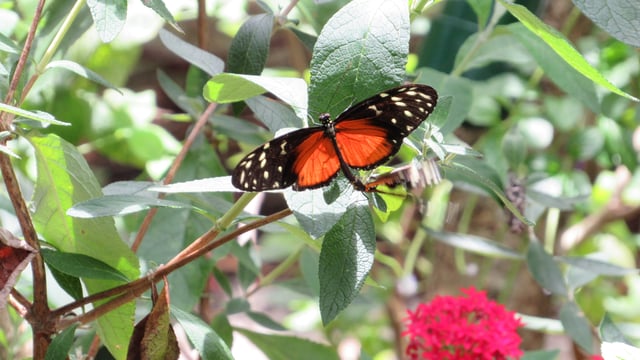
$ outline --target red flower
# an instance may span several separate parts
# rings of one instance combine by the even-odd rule
[[[588,358],[591,360],[604,360],[604,358],[602,356],[598,355],[592,355]]]
[[[521,340],[516,330],[523,325],[513,312],[509,312],[500,304],[487,299],[485,292],[472,288],[461,290],[467,297],[438,296],[427,304],[420,304],[414,312],[408,311],[407,330],[401,335],[409,337],[409,344],[405,350],[410,359],[453,360],[504,360],[509,357],[517,359],[523,354],[519,347]]]

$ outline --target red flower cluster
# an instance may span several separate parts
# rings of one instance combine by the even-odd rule
[[[407,355],[412,359],[453,360],[504,360],[510,357],[516,359],[521,356],[522,352],[519,348],[521,340],[516,330],[523,325],[513,312],[509,312],[500,304],[487,299],[485,292],[472,288],[461,290],[467,297],[438,296],[427,304],[420,304],[414,312],[408,311],[407,329],[402,335],[409,337],[409,344],[406,350]]]

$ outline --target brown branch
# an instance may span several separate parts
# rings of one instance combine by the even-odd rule
[[[25,317],[31,325],[34,339],[33,357],[37,359],[44,358],[50,340],[51,328],[44,319],[48,318],[49,312],[46,288],[46,279],[43,259],[38,252],[31,263],[32,267],[34,300],[33,304],[27,311]],[[39,250],[38,238],[29,211],[27,207],[9,156],[0,152],[0,170],[26,242],[35,249]],[[39,0],[28,33],[9,86],[4,102],[8,104],[14,103],[15,93],[20,83],[20,79],[24,71],[35,36],[39,21],[45,4],[45,0]],[[1,113],[0,118],[0,131],[10,131],[14,115],[9,113]],[[21,301],[18,297],[13,296],[16,300]]]
[[[169,264],[161,266],[153,273],[143,278],[138,279],[130,283],[99,293],[94,294],[55,310],[51,313],[53,318],[62,319],[57,323],[56,328],[60,330],[78,322],[84,324],[93,321],[106,313],[119,307],[135,299],[145,292],[149,287],[174,271],[188,264],[195,259],[236,238],[243,233],[253,230],[286,217],[292,213],[291,209],[286,209],[243,226],[221,237],[216,242],[211,242],[195,251],[187,254],[179,260]],[[76,308],[91,302],[113,296],[119,294],[119,295],[103,304],[84,314],[70,318],[62,318],[63,315]],[[212,228],[195,241],[203,243],[205,239],[210,238],[219,231],[215,228]]]
[[[215,110],[216,104],[211,102],[195,124],[184,144],[181,150],[174,160],[163,182],[164,185],[170,184],[182,163],[188,151],[206,123]],[[144,219],[133,243],[131,247],[132,251],[136,252],[140,245],[144,237],[147,232],[152,220],[157,212],[157,208],[152,208],[147,214]],[[164,198],[164,194],[160,194],[159,199]]]

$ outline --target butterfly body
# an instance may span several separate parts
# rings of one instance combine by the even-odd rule
[[[232,184],[239,189],[247,191],[259,191],[285,188],[292,185],[295,190],[319,188],[331,182],[341,170],[358,190],[364,190],[364,185],[352,174],[351,169],[371,169],[385,162],[399,150],[403,139],[420,125],[423,120],[433,111],[437,101],[437,92],[429,86],[417,84],[410,84],[388,90],[363,101],[351,107],[337,117],[335,121],[331,121],[329,114],[320,114],[321,125],[297,130],[278,137],[255,149],[239,162],[232,175]]]

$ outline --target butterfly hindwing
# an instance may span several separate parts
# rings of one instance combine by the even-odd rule
[[[255,149],[241,160],[236,167],[232,175],[232,184],[237,188],[247,191],[259,191],[285,188],[292,185],[297,190],[320,187],[330,182],[335,176],[339,169],[339,162],[332,147],[330,139],[324,135],[323,127],[312,127],[294,131],[276,138]]]

